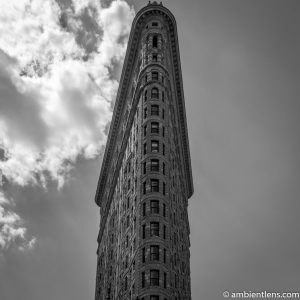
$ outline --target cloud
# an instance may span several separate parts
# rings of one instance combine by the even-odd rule
[[[0,147],[5,155],[0,161],[0,172],[10,183],[22,186],[30,185],[39,185],[46,188],[49,180],[58,182],[58,188],[62,187],[78,157],[89,159],[99,154],[106,140],[105,130],[112,114],[112,103],[116,94],[118,83],[111,75],[110,71],[117,64],[121,64],[125,55],[127,40],[134,13],[125,1],[113,1],[109,7],[103,8],[99,1],[73,1],[73,5],[63,9],[53,0],[14,0],[1,2],[0,24]],[[0,240],[3,247],[18,238],[24,238],[26,228],[19,226],[20,218],[16,213],[5,211],[3,205],[8,203],[3,201],[0,205],[1,229],[1,237],[6,236]],[[94,23],[89,40],[82,33],[92,18]],[[62,15],[66,19],[62,25]],[[91,39],[95,45],[90,47]]]
[[[9,248],[13,243],[17,243],[20,249],[31,249],[34,247],[36,240],[35,238],[28,239],[27,234],[26,236],[27,230],[23,225],[23,222],[20,216],[11,210],[13,203],[7,199],[2,191],[0,191],[0,250],[4,250]]]

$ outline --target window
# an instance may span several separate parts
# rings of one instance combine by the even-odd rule
[[[151,222],[150,225],[150,235],[153,236],[159,236],[159,222]]]
[[[154,116],[159,116],[159,106],[157,105],[151,105],[151,115]]]
[[[165,264],[166,262],[166,249],[164,249],[164,253],[163,260]]]
[[[157,58],[158,58],[157,54],[152,54],[152,62],[157,62]]]
[[[168,287],[167,286],[167,275],[164,271],[164,288]]]
[[[165,163],[163,161],[163,175],[165,175]]]
[[[165,95],[163,90],[162,92],[162,99],[163,103],[165,99],[164,95]]]
[[[143,194],[146,194],[146,182],[147,181],[143,182]]]
[[[156,22],[152,22],[152,26],[155,27],[159,26],[158,25],[158,23]]]
[[[159,134],[159,123],[157,122],[151,122],[151,133]]]
[[[151,98],[156,99],[160,98],[159,97],[159,92],[158,88],[154,87],[153,89],[152,87],[151,94]]]
[[[144,110],[144,118],[147,118],[147,107],[145,107]]]
[[[163,182],[163,195],[167,194],[166,193],[166,184],[167,183]]]
[[[152,80],[158,80],[159,78],[158,72],[154,71],[152,73]]]
[[[165,155],[165,144],[163,144],[163,155]]]
[[[162,130],[162,135],[164,138],[165,134],[165,127],[163,127]]]
[[[150,203],[150,209],[151,213],[158,214],[159,212],[159,201],[157,200],[151,200]]]
[[[166,239],[166,225],[164,225],[163,230],[163,238]]]
[[[158,44],[158,40],[157,36],[154,36],[152,42],[152,44],[153,48],[157,48]]]
[[[147,215],[146,214],[146,203],[143,203],[143,216]]]
[[[146,226],[147,225],[143,224],[142,229],[142,238],[145,239],[146,233]]]
[[[159,151],[159,141],[156,140],[152,140],[151,143],[151,152],[156,153],[160,152]]]
[[[142,272],[142,288],[146,287],[145,286],[145,280],[146,282],[145,277],[145,272]]]
[[[147,134],[147,125],[145,125],[144,128],[144,136],[148,135]]]
[[[166,217],[166,204],[163,204],[163,217]]]
[[[143,148],[144,146],[143,151],[144,156],[147,152],[147,145],[145,142],[143,146]]]
[[[146,250],[145,252],[145,248],[146,247],[142,248],[142,262],[145,263],[145,256]]]
[[[165,119],[165,110],[163,108],[162,113],[162,119]]]
[[[150,184],[151,182],[151,192],[159,192],[159,180],[157,179],[151,179]]]
[[[150,270],[150,285],[153,286],[159,286],[159,270]]]
[[[127,189],[130,190],[131,182],[131,180],[129,178],[128,181]]]
[[[153,261],[158,261],[159,259],[159,246],[157,245],[151,245],[150,248],[150,260]]]
[[[144,94],[144,101],[147,101],[147,89]]]
[[[151,159],[151,163],[150,168],[151,171],[155,171],[158,172],[159,170],[159,160],[157,159]]]
[[[146,162],[144,162],[143,165],[143,174],[146,174]]]
[[[150,300],[159,300],[159,296],[157,295],[150,295]]]

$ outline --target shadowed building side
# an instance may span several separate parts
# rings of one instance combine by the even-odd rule
[[[177,32],[175,19],[171,12],[160,4],[153,2],[139,11],[133,22],[109,134],[96,193],[95,200],[100,207],[101,218],[98,239],[95,300],[127,300],[131,299],[150,300],[191,300],[190,275],[189,226],[187,210],[188,200],[193,193],[193,188],[181,71]]]

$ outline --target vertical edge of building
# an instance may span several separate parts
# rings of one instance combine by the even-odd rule
[[[127,300],[131,299],[150,300],[191,300],[190,276],[189,227],[187,208],[189,199],[193,193],[193,185],[180,59],[176,22],[174,16],[168,9],[154,1],[139,11],[133,21],[106,147],[96,192],[95,201],[100,208],[100,225],[98,239],[95,299]]]

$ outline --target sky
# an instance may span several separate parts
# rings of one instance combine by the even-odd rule
[[[299,190],[300,168],[300,84],[300,1],[176,0],[166,0],[162,3],[173,12],[177,21],[195,193],[189,201],[189,212],[191,232],[191,271],[193,300],[219,300],[224,291],[300,291],[300,194]],[[0,189],[0,300],[7,300],[72,300],[93,299],[95,285],[97,236],[99,225],[99,209],[93,202],[113,106],[132,20],[136,12],[148,2],[139,0],[118,1],[78,0],[0,0],[0,167],[2,178]]]

